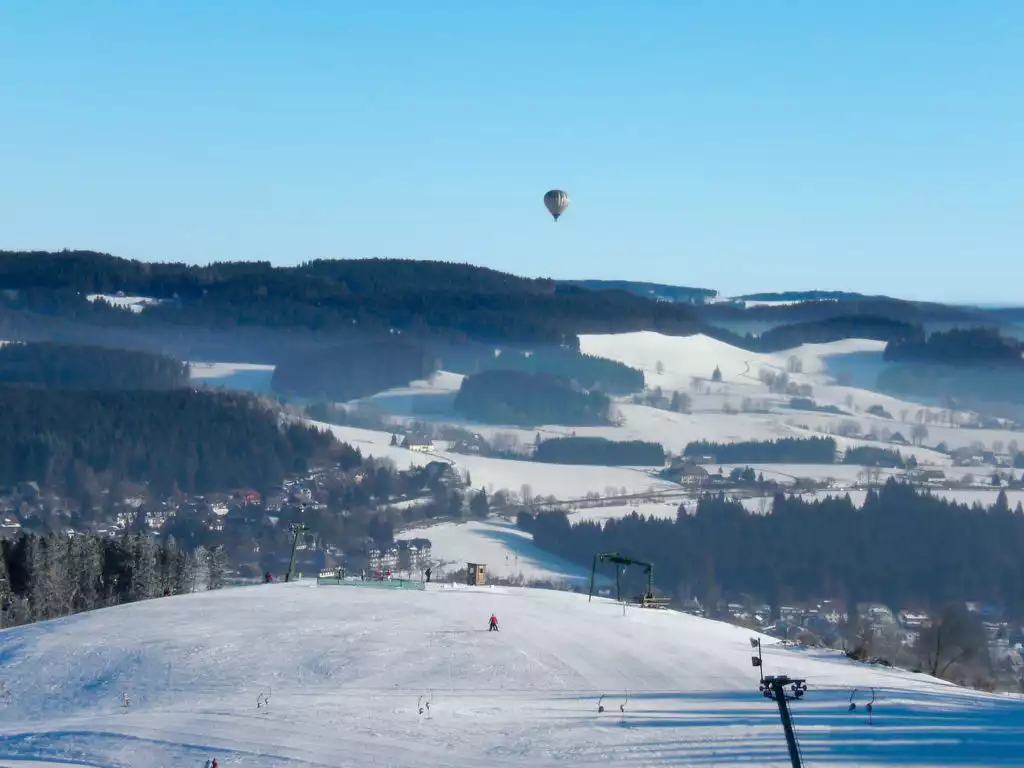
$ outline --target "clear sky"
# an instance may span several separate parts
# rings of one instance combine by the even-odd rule
[[[318,257],[406,257],[466,261],[527,275],[631,279],[710,287],[727,293],[812,288],[855,290],[929,299],[1020,303],[1024,295],[1024,3],[1019,0],[864,0],[857,2],[738,0],[372,0],[116,0],[0,0],[0,248],[90,248],[141,259],[198,262],[255,258],[286,265]],[[573,205],[555,225],[540,200],[552,186],[569,191]]]

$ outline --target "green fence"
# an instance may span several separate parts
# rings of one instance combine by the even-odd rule
[[[424,591],[426,585],[421,581],[399,579],[381,580],[362,579],[349,577],[340,577],[334,574],[319,574],[317,580],[318,585],[344,586],[395,590],[398,589]]]

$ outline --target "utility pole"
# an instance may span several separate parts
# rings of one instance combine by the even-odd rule
[[[774,699],[778,706],[790,756],[792,768],[802,768],[802,763],[788,704],[789,699],[801,699],[807,688],[805,680],[801,679],[792,679],[784,675],[764,676],[759,689],[766,698]],[[793,693],[792,698],[786,694],[786,686],[790,686]]]
[[[295,558],[298,538],[300,534],[308,530],[308,527],[302,523],[292,523],[289,527],[293,534],[293,543],[288,570],[285,581],[290,582],[293,572]]]

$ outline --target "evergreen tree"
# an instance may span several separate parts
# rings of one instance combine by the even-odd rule
[[[157,553],[152,539],[146,535],[132,535],[124,539],[124,545],[131,551],[133,559],[133,565],[131,573],[131,584],[129,590],[130,600],[134,601],[148,599],[158,594],[156,589],[157,579]]]
[[[472,515],[482,519],[487,517],[490,511],[489,506],[489,502],[485,491],[482,490],[472,496],[470,503],[470,510]]]
[[[208,575],[207,589],[212,590],[219,589],[224,586],[224,582],[226,567],[226,561],[224,549],[222,545],[211,545],[206,548],[206,559]]]

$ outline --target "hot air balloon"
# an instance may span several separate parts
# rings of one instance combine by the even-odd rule
[[[543,200],[545,206],[556,222],[560,216],[566,209],[570,201],[567,193],[561,190],[554,189],[545,193]]]

